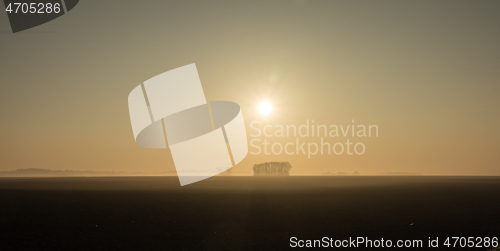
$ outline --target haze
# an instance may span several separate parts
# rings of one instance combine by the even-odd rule
[[[313,118],[319,124],[375,124],[379,126],[379,137],[365,139],[366,152],[359,156],[318,155],[310,159],[305,155],[249,155],[232,171],[251,173],[253,164],[271,161],[289,161],[293,167],[291,175],[357,171],[363,174],[382,174],[388,172],[405,172],[432,175],[495,175],[499,174],[500,70],[500,1],[494,1],[174,1],[82,1],[67,15],[27,31],[12,35],[5,11],[0,13],[0,76],[1,92],[0,171],[31,168],[126,172],[166,172],[175,170],[169,150],[147,149],[135,145],[129,120],[127,96],[134,87],[157,74],[191,63],[196,63],[207,100],[228,100],[240,103],[249,135],[251,121],[261,121],[265,124],[300,125]],[[259,106],[264,100],[272,103],[272,112],[266,117],[259,113]]]

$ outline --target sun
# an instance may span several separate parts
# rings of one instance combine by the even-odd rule
[[[266,101],[265,101],[261,103],[259,107],[259,112],[263,115],[267,115],[271,113],[272,109],[272,107],[270,103]]]

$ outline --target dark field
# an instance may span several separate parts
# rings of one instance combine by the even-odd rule
[[[290,248],[290,237],[294,236],[300,239],[320,239],[325,236],[340,239],[352,237],[367,237],[373,240],[382,238],[394,240],[423,239],[424,247],[416,250],[427,250],[427,237],[440,237],[440,249],[450,249],[442,246],[445,237],[500,237],[500,178],[496,177],[215,177],[181,188],[176,177],[104,177],[100,178],[44,178],[34,179],[6,178],[0,179],[0,250],[231,250],[277,250]]]

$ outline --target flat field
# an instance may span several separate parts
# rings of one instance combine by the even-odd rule
[[[328,237],[335,239],[366,237],[372,240],[392,240],[394,245],[397,240],[423,240],[423,247],[414,250],[428,250],[428,239],[439,237],[440,247],[431,250],[450,250],[443,245],[445,237],[500,237],[500,177],[295,177],[215,177],[181,188],[176,177],[90,177],[54,178],[0,178],[0,250],[244,250],[275,250],[290,249],[290,237],[304,240]],[[364,249],[360,247],[349,250]]]

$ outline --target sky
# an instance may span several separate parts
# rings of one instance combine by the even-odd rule
[[[207,100],[226,100],[240,103],[247,130],[248,140],[257,139],[280,143],[295,142],[296,137],[253,137],[252,121],[260,121],[261,125],[301,125],[313,120],[315,124],[336,125],[378,125],[378,137],[357,138],[353,137],[324,138],[330,142],[362,142],[365,146],[364,154],[297,155],[249,154],[232,172],[251,173],[254,164],[270,161],[290,161],[292,175],[346,172],[357,172],[368,175],[401,172],[428,175],[498,175],[500,171],[500,98],[500,1],[181,1],[83,0],[66,15],[34,28],[12,34],[6,12],[0,12],[0,129],[0,171],[10,171],[19,168],[39,168],[61,170],[119,171],[156,173],[175,170],[169,150],[140,148],[134,141],[128,111],[127,97],[132,89],[149,78],[169,70],[192,63],[196,64]],[[267,100],[274,109],[267,117],[258,113],[258,106]],[[303,142],[320,142],[318,137],[307,137]]]

